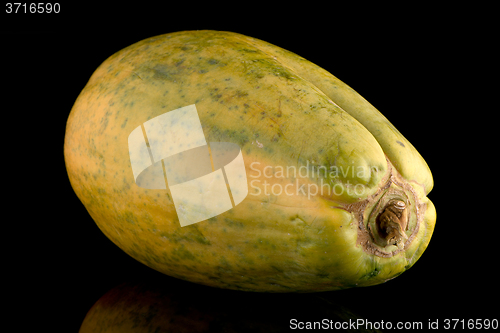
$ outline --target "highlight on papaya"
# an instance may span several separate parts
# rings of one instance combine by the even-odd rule
[[[175,32],[142,40],[113,54],[97,68],[76,100],[67,121],[64,145],[64,156],[69,180],[77,196],[102,232],[127,254],[153,269],[173,277],[215,287],[260,292],[316,292],[379,284],[396,277],[414,265],[428,246],[436,221],[435,207],[427,196],[433,187],[432,174],[424,159],[384,115],[351,88],[324,69],[291,52],[261,40],[231,32],[202,30]]]

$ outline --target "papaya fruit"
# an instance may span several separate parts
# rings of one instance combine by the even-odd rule
[[[434,184],[429,167],[419,153],[379,111],[347,85],[322,68],[291,52],[258,39],[231,32],[201,30],[176,32],[142,40],[113,54],[98,67],[76,100],[67,120],[64,147],[65,164],[70,182],[77,196],[102,232],[124,252],[153,269],[174,277],[215,287],[262,292],[314,292],[380,284],[400,275],[419,259],[430,241],[436,220],[435,208],[427,196]]]

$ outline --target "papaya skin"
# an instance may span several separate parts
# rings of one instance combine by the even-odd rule
[[[171,276],[202,284],[223,288],[251,291],[280,292],[314,292],[380,284],[399,275],[415,263],[428,245],[436,219],[434,206],[426,196],[432,187],[432,175],[420,155],[379,112],[326,71],[289,52],[259,40],[230,32],[206,31],[185,31],[153,37],[134,44],[114,54],[99,66],[77,99],[68,118],[64,146],[66,168],[74,191],[102,232],[128,255],[154,269]],[[127,139],[132,130],[146,121],[164,113],[191,104],[196,105],[207,142],[230,142],[238,144],[243,154],[249,185],[249,194],[244,201],[224,214],[181,228],[169,190],[154,190],[137,187],[131,170]],[[381,236],[374,226],[390,200],[403,200],[408,206],[408,230],[404,230],[407,239],[385,246],[376,243],[375,239]],[[309,170],[306,176],[279,173],[280,167]],[[343,92],[339,98],[328,87],[335,83]],[[272,193],[273,188],[288,189],[287,195]],[[311,174],[311,170],[333,170],[339,172]],[[395,138],[404,144],[405,148],[390,144]],[[308,191],[316,188],[328,191]]]
[[[426,162],[410,142],[372,105],[349,86],[322,68],[291,52],[254,38],[244,37],[252,44],[274,56],[282,63],[290,68],[296,73],[316,86],[333,101],[358,121],[373,134],[388,157],[401,175],[410,181],[424,187],[427,194],[433,189],[433,180],[431,172]]]

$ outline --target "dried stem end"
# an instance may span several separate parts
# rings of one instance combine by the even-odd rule
[[[408,211],[407,204],[401,200],[391,200],[377,217],[376,224],[377,239],[381,246],[395,245],[399,248],[404,247],[404,243],[408,238],[405,231],[407,230],[408,222]]]
[[[361,245],[366,252],[377,256],[386,258],[391,257],[407,249],[415,238],[419,230],[419,227],[423,219],[423,212],[425,212],[426,205],[420,202],[418,193],[409,183],[398,174],[396,170],[391,168],[391,173],[376,193],[362,201],[346,206],[346,210],[352,213],[358,222],[358,232],[357,245]]]

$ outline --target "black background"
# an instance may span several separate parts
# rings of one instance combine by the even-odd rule
[[[497,105],[494,101],[494,68],[488,65],[488,57],[494,49],[487,21],[481,19],[488,9],[363,7],[343,8],[330,2],[323,6],[301,3],[273,8],[257,3],[207,3],[203,5],[185,4],[181,7],[157,6],[146,3],[108,7],[93,5],[63,5],[61,14],[7,14],[2,11],[1,49],[3,118],[4,186],[8,200],[4,201],[4,274],[9,278],[5,286],[10,309],[6,321],[14,320],[21,328],[32,325],[55,332],[76,332],[90,307],[106,292],[123,281],[134,279],[145,280],[159,275],[127,256],[101,233],[73,192],[66,174],[63,156],[63,144],[66,120],[76,98],[96,68],[109,56],[130,44],[151,36],[182,30],[210,29],[232,31],[259,38],[294,52],[326,69],[352,87],[381,111],[420,152],[433,172],[435,187],[429,195],[437,210],[436,230],[428,248],[416,265],[398,278],[378,286],[326,293],[325,297],[345,305],[364,316],[379,321],[419,320],[472,319],[498,318],[498,219],[494,212],[498,201],[492,191],[497,183],[495,158],[498,144],[497,133],[486,125],[496,122]],[[471,27],[470,18],[480,20]],[[173,279],[165,277],[166,284]]]

